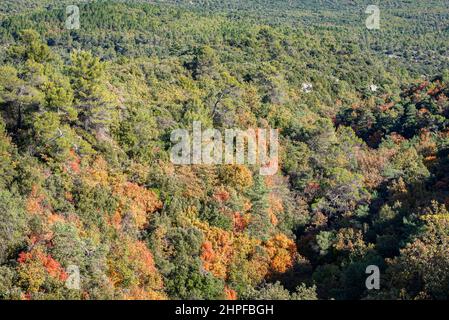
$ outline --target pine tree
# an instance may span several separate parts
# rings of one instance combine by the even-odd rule
[[[268,201],[268,197],[269,191],[265,184],[263,176],[257,175],[254,179],[254,184],[252,188],[248,191],[248,196],[251,201],[252,206],[251,209],[251,219],[248,226],[247,230],[250,235],[263,240],[267,240],[270,236],[271,232],[273,228],[269,214],[268,210],[269,206]]]

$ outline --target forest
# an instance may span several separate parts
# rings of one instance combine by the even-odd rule
[[[0,300],[330,300],[449,300],[449,8],[443,0],[336,1],[332,0],[174,0],[162,1],[1,0],[0,5]],[[191,130],[193,121],[214,129],[276,128],[279,133],[279,169],[275,175],[262,176],[257,164],[174,164],[170,159],[172,131],[179,129]],[[380,7],[380,30],[367,29],[365,8],[373,3]],[[372,291],[366,287],[366,267],[374,265],[380,269],[380,288]],[[79,7],[79,29],[67,29],[68,5]],[[67,285],[74,267],[80,275],[78,289]]]

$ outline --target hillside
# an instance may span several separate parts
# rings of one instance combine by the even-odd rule
[[[366,1],[75,1],[80,11],[80,30],[66,30],[66,6],[74,1],[4,1],[0,4],[0,293],[0,299],[443,299],[449,299],[449,211],[449,130],[448,8],[444,1],[386,1],[381,3],[381,30],[366,29]],[[273,175],[261,176],[259,164],[176,165],[171,161],[174,130],[191,129],[196,121],[204,128],[227,129],[276,129],[279,134],[279,170]],[[365,288],[366,266],[377,265],[383,274],[380,291]],[[79,270],[81,285],[76,291],[66,286],[72,268]]]

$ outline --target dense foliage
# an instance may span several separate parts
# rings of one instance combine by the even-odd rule
[[[0,299],[449,299],[449,83],[448,60],[449,10],[442,1],[384,1],[381,6],[381,30],[365,29],[366,1],[283,1],[279,0],[185,1],[3,1],[0,9]],[[276,175],[264,177],[254,165],[173,165],[170,161],[170,133],[176,128],[191,128],[192,121],[201,121],[205,128],[277,128],[280,133],[280,169]],[[81,11],[81,29],[65,30],[66,5],[76,3]],[[381,267],[381,290],[368,291],[365,285],[367,265]],[[66,287],[69,266],[78,266],[82,278],[80,291]]]

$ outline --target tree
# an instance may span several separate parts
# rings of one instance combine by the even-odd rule
[[[27,217],[24,208],[24,204],[20,197],[11,193],[6,190],[0,190],[0,264],[4,263],[19,249],[25,245],[26,235],[28,227],[27,226]]]
[[[11,183],[14,176],[14,172],[15,166],[13,160],[14,160],[13,156],[15,152],[15,149],[5,131],[5,127],[3,122],[0,117],[0,188],[5,188]]]
[[[247,228],[247,232],[253,237],[261,239],[267,239],[270,235],[273,229],[273,227],[268,211],[269,206],[268,201],[268,195],[269,191],[265,184],[264,180],[262,176],[258,175],[255,179],[253,187],[248,191],[248,196],[251,201],[252,206],[251,209],[251,216],[250,221]]]
[[[64,269],[61,267],[60,263],[52,258],[51,255],[46,254],[41,247],[37,247],[29,252],[21,252],[17,260],[18,264],[17,270],[19,281],[18,279],[18,284],[23,288],[27,295],[39,297],[43,294],[54,295],[60,295],[65,281],[68,276]]]
[[[35,30],[29,29],[25,29],[20,34],[20,38],[21,44],[13,46],[9,49],[9,55],[16,61],[23,62],[21,61],[31,60],[40,63],[48,62],[53,59],[53,55],[50,49],[47,45],[43,43],[39,34]]]
[[[263,286],[257,290],[253,289],[246,294],[245,298],[252,300],[317,300],[316,287],[307,287],[304,283],[297,287],[296,292],[292,293],[285,289],[279,281],[274,283],[268,283]]]
[[[74,90],[74,104],[79,110],[79,114],[78,118],[83,126],[85,130],[92,130],[97,133],[104,134],[108,134],[111,125],[115,120],[117,111],[116,106],[116,99],[109,89],[106,84],[107,79],[105,69],[105,64],[100,62],[99,58],[93,56],[90,52],[82,51],[74,51],[71,55],[71,64],[69,68],[72,86]]]
[[[0,81],[0,102],[7,107],[6,108],[5,120],[7,127],[16,133],[23,129],[25,123],[30,124],[30,114],[38,108],[36,107],[44,101],[44,94],[40,91],[19,77],[18,71],[13,66],[1,66],[0,71],[3,75]]]
[[[389,267],[387,270],[387,281],[391,281],[391,285],[383,292],[389,294],[396,298],[409,299],[440,299],[444,300],[448,298],[449,268],[449,257],[448,253],[449,235],[449,214],[446,207],[435,202],[428,208],[422,218],[425,222],[425,226],[421,233],[401,251],[399,256],[393,259],[388,259]]]

